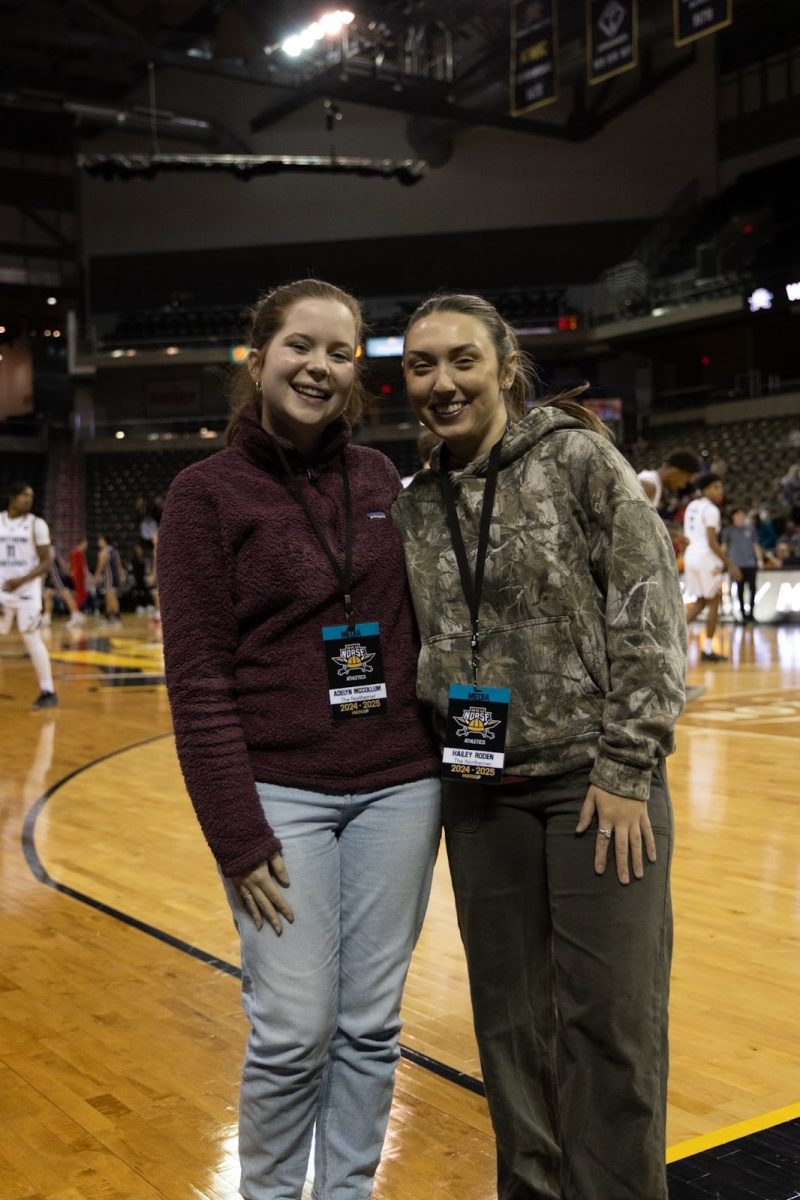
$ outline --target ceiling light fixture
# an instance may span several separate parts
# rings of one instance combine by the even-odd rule
[[[335,10],[323,15],[318,21],[314,22],[298,33],[287,38],[281,43],[281,48],[286,55],[291,58],[299,57],[303,52],[310,49],[325,37],[335,37],[342,33],[343,29],[354,21],[354,13],[348,10]]]

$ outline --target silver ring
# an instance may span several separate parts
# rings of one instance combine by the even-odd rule
[[[613,829],[609,828],[598,828],[598,835],[610,840],[613,833]]]

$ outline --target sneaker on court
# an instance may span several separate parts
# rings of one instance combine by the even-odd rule
[[[52,692],[43,691],[32,704],[32,708],[40,710],[57,707],[59,703],[56,693]]]
[[[713,651],[703,651],[700,656],[702,661],[709,662],[719,662],[728,661],[728,656],[717,653]]]
[[[67,628],[76,628],[85,624],[86,618],[83,613],[75,612],[70,617],[67,622]]]

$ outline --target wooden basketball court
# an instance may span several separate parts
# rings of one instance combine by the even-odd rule
[[[38,714],[28,708],[38,689],[20,641],[11,635],[0,643],[1,808],[0,847],[0,1198],[12,1200],[230,1200],[237,1196],[236,1105],[245,1026],[239,1003],[237,943],[219,880],[186,796],[175,755],[159,648],[142,619],[126,618],[123,630],[68,633],[59,621],[49,638],[61,708]],[[671,1161],[800,1115],[797,1021],[800,1000],[800,626],[727,628],[721,638],[731,662],[700,669],[693,645],[689,679],[709,689],[680,719],[678,752],[669,765],[678,832],[673,884],[676,916],[669,1135]],[[467,986],[445,863],[440,857],[429,915],[413,962],[405,1002],[404,1054],[376,1200],[489,1200],[494,1194],[493,1146],[470,1019]]]

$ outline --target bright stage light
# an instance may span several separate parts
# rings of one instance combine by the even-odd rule
[[[325,37],[334,37],[340,34],[344,27],[352,23],[354,19],[354,13],[348,10],[336,10],[325,14],[317,21],[313,23],[300,32],[285,39],[281,44],[281,48],[286,55],[293,58],[299,57],[303,52],[310,49]]]

